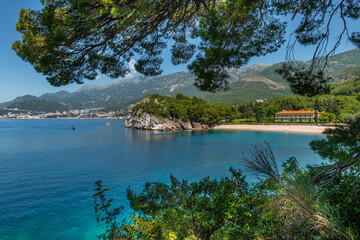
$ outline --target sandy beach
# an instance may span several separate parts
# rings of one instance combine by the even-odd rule
[[[219,125],[221,126],[217,126],[213,129],[232,130],[236,130],[257,131],[266,131],[287,132],[298,133],[313,134],[322,134],[325,129],[330,127],[311,125],[305,125],[301,126],[293,125]]]

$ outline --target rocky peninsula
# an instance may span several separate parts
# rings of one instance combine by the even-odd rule
[[[209,103],[202,99],[195,97],[191,98],[178,94],[175,98],[162,96],[155,94],[153,95],[148,95],[134,106],[131,114],[127,118],[125,122],[125,128],[131,128],[149,130],[167,131],[186,130],[194,130],[211,129],[219,122],[226,118],[225,114],[230,111],[224,111],[224,105]]]
[[[138,114],[134,113],[136,114],[131,114],[125,122],[125,128],[131,128],[149,130],[167,131],[186,130],[194,130],[209,129],[214,127],[211,125],[201,123],[193,122],[187,121],[189,122],[184,122],[180,120],[173,120],[165,118],[157,117],[153,115],[146,113]]]

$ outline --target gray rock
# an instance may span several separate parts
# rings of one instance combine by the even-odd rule
[[[193,122],[185,122],[178,120],[169,120],[171,119],[157,117],[147,113],[145,113],[140,110],[133,113],[129,116],[125,122],[125,128],[131,128],[149,130],[168,131],[185,130],[204,129],[208,129],[212,128],[212,126],[205,124]]]

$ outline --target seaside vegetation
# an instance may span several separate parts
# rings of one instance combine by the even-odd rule
[[[242,159],[247,165],[247,172],[262,178],[258,182],[249,184],[241,170],[230,168],[230,176],[219,179],[205,178],[197,182],[190,183],[185,180],[179,180],[171,175],[169,183],[159,182],[146,183],[142,191],[136,194],[129,186],[127,190],[127,197],[133,212],[130,217],[121,222],[116,221],[124,207],[113,208],[111,204],[112,200],[107,198],[109,189],[104,187],[101,181],[96,181],[95,208],[97,220],[105,225],[105,232],[98,237],[102,239],[195,239],[203,240],[218,239],[296,239],[304,240],[313,239],[344,239],[353,240],[360,239],[360,145],[360,118],[348,125],[326,130],[326,139],[312,141],[310,145],[314,152],[327,160],[317,166],[300,167],[296,158],[292,157],[283,163],[280,170],[276,159],[268,143],[254,145],[251,149],[243,153]]]
[[[167,118],[174,120],[180,120],[186,122],[190,121],[195,122],[213,125],[221,123],[223,121],[228,121],[233,120],[235,116],[231,106],[219,103],[211,103],[204,100],[200,98],[195,96],[191,98],[178,93],[175,97],[162,96],[158,94],[150,94],[145,97],[142,101],[133,107],[133,112],[135,112],[140,116],[144,113],[148,113],[158,117]],[[145,98],[148,101],[144,101]]]
[[[332,83],[332,89],[330,94],[315,96],[317,97],[309,97],[297,95],[278,97],[268,100],[262,103],[256,103],[252,102],[238,106],[234,110],[236,113],[236,117],[244,120],[243,122],[248,123],[249,121],[256,122],[274,122],[275,113],[284,110],[290,111],[293,110],[317,110],[321,113],[318,120],[319,123],[327,123],[336,122],[344,123],[355,119],[359,115],[360,109],[360,72],[359,68],[354,68],[347,71],[355,76],[348,80],[341,80]]]
[[[344,122],[346,117],[347,120],[354,118],[358,112],[351,109],[353,107],[351,101],[344,102],[344,105],[338,104],[344,99],[329,95],[311,98],[300,96],[292,96],[280,97],[268,100],[263,103],[255,103],[251,102],[248,104],[240,105],[237,110],[237,118],[251,120],[254,122],[260,122],[267,123],[275,122],[275,113],[280,112],[284,110],[288,111],[311,110],[319,110],[320,115],[317,121],[319,123],[334,123]],[[360,102],[355,101],[354,106],[360,107]]]
[[[333,123],[345,123],[356,119],[360,111],[360,80],[358,68],[348,69],[355,76],[347,80],[336,81],[332,83],[332,89],[330,94],[322,95],[311,97],[297,95],[278,97],[259,103],[252,102],[241,105],[232,105],[207,102],[201,98],[195,97],[191,98],[178,93],[176,97],[168,97],[155,94],[148,94],[149,102],[137,104],[132,110],[136,111],[141,108],[145,112],[152,114],[159,117],[169,118],[174,120],[191,121],[212,124],[236,124],[275,123],[275,113],[285,110],[289,111],[294,110],[318,110],[320,113],[317,122],[322,124]],[[291,124],[314,124],[307,122],[300,122]]]
[[[168,97],[155,94],[151,94],[147,96],[151,101],[139,104],[132,110],[142,109],[146,112],[159,116],[176,120],[177,119],[184,121],[191,121],[212,124],[224,123],[225,124],[243,124],[266,123],[275,123],[275,113],[285,110],[289,111],[293,110],[317,110],[321,113],[316,123],[345,123],[353,120],[359,115],[360,109],[360,80],[358,68],[353,69],[348,69],[356,76],[350,79],[337,81],[332,83],[332,89],[330,94],[322,95],[311,97],[296,95],[286,96],[273,98],[261,103],[256,103],[252,102],[241,105],[232,105],[207,102],[201,98],[195,97],[191,98],[178,93],[176,97]]]
[[[84,79],[95,80],[100,73],[115,79],[126,76],[131,71],[129,62],[135,59],[135,71],[152,77],[162,73],[163,51],[171,44],[171,61],[174,65],[188,64],[188,69],[196,76],[195,84],[199,89],[214,92],[227,89],[229,82],[229,75],[226,69],[244,66],[254,57],[264,56],[280,49],[284,44],[286,35],[290,36],[287,51],[287,61],[276,70],[288,83],[293,93],[309,97],[324,96],[326,104],[322,107],[329,112],[328,118],[341,120],[340,115],[356,113],[358,97],[357,82],[350,82],[351,86],[339,86],[329,101],[325,97],[332,89],[326,71],[328,59],[337,49],[343,40],[347,40],[355,46],[360,48],[360,33],[349,30],[347,22],[359,22],[359,0],[333,1],[326,0],[262,1],[239,0],[229,1],[207,0],[197,1],[185,0],[41,0],[42,10],[21,9],[16,29],[21,33],[22,39],[13,43],[12,47],[18,56],[32,65],[39,72],[45,75],[51,85],[60,86],[72,83],[84,83]],[[198,182],[191,183],[171,177],[169,183],[147,183],[140,194],[128,189],[127,194],[133,214],[120,224],[117,219],[123,207],[112,208],[112,200],[107,198],[108,188],[104,188],[101,181],[96,182],[95,209],[97,220],[105,225],[105,233],[98,237],[102,239],[326,239],[359,239],[360,225],[360,119],[355,119],[346,125],[326,131],[326,139],[312,141],[311,146],[314,151],[327,160],[320,166],[300,167],[293,156],[279,169],[269,144],[256,145],[242,156],[249,169],[264,179],[254,184],[249,184],[240,170],[230,169],[230,176],[218,180],[206,178]],[[180,108],[165,97],[160,104],[149,103],[146,110],[162,116],[212,123],[230,117],[216,117],[224,107],[217,107],[198,98],[175,100],[182,104]],[[315,47],[312,62],[307,66],[299,65],[293,57],[295,44]],[[255,112],[256,121],[261,121],[261,111],[267,107],[260,105]],[[286,31],[290,19],[294,29],[291,33]],[[315,98],[320,107],[321,97]],[[307,107],[312,102],[303,100]],[[338,31],[331,29],[335,23]],[[279,107],[285,102],[280,100]],[[188,108],[196,113],[188,112]]]

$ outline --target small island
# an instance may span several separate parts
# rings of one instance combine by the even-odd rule
[[[196,97],[191,98],[178,93],[175,97],[162,96],[158,94],[149,94],[133,107],[132,112],[125,122],[125,127],[130,128],[150,130],[168,131],[185,130],[193,130],[210,129],[214,127],[215,125],[225,121],[229,121],[234,118],[234,114],[230,106],[218,103],[210,103],[200,98]]]

